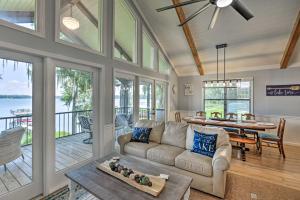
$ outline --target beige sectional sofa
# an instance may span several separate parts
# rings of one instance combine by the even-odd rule
[[[190,176],[193,180],[191,187],[214,195],[223,198],[225,194],[226,172],[229,169],[232,149],[228,136],[222,128],[208,127],[190,125],[182,123],[170,122],[167,123],[148,120],[141,120],[135,124],[135,127],[147,127],[152,128],[149,140],[149,144],[145,143],[131,142],[131,132],[118,138],[119,149],[121,154],[134,156],[156,165],[160,167],[169,169],[178,173]],[[217,150],[212,158],[191,152],[193,146],[194,130],[204,133],[211,134],[218,134],[217,143]]]

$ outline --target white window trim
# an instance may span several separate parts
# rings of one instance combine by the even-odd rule
[[[160,74],[167,75],[169,76],[171,71],[172,66],[169,61],[165,55],[162,50],[159,49],[158,52],[158,71]],[[162,55],[167,64],[169,64],[169,72],[168,73],[160,71],[160,64],[159,59],[160,61],[159,57],[160,59],[160,53]]]
[[[113,32],[112,49],[112,56],[113,60],[116,60],[125,63],[133,65],[137,67],[141,67],[140,66],[138,62],[138,49],[139,45],[138,38],[138,27],[140,19],[139,18],[131,6],[127,1],[128,0],[123,0],[125,3],[129,11],[135,20],[137,22],[135,23],[136,41],[135,48],[136,52],[134,52],[133,58],[134,58],[132,62],[128,61],[127,60],[115,57],[114,49],[115,49],[115,13],[115,1],[117,0],[114,0],[113,3],[113,21],[112,19],[113,27]]]
[[[98,32],[100,40],[100,51],[95,50],[91,48],[84,47],[78,44],[74,44],[61,39],[60,38],[60,0],[55,0],[55,42],[58,43],[68,46],[69,46],[85,51],[87,51],[94,54],[105,56],[104,53],[103,46],[104,48],[103,41],[104,41],[103,38],[104,31],[103,30],[103,14],[104,0],[101,1],[100,3],[101,3],[99,15],[99,23]],[[102,31],[100,34],[99,30],[99,28],[101,32]]]
[[[158,48],[156,44],[150,35],[148,30],[147,30],[145,26],[142,26],[142,55],[141,53],[142,59],[142,68],[148,70],[156,72],[160,71],[159,70],[159,68],[158,63],[156,66],[156,60],[158,60],[157,55]],[[144,49],[144,35],[148,38],[154,49],[154,59],[153,57],[154,61],[152,62],[154,62],[152,67],[154,68],[152,68],[146,67],[144,64],[144,51],[143,53]]]
[[[36,30],[33,30],[10,22],[0,19],[0,25],[4,26],[23,32],[33,35],[43,38],[45,38],[45,0],[36,0],[36,11],[35,11],[37,18],[36,16],[37,23]]]

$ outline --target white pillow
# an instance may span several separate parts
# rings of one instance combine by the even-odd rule
[[[213,127],[202,126],[196,125],[189,125],[188,130],[187,128],[186,143],[186,149],[191,150],[193,149],[194,131],[195,130],[198,132],[208,134],[218,134],[217,141],[217,148],[225,144],[229,143],[229,137],[226,133],[223,128]]]

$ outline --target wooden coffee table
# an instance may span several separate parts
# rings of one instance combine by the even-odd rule
[[[185,200],[189,199],[190,186],[192,181],[191,177],[186,176],[175,173],[168,170],[159,168],[142,160],[116,154],[112,154],[102,159],[92,162],[78,169],[72,170],[65,175],[70,179],[70,200],[76,199],[81,194],[86,191],[92,194],[96,197],[102,200],[163,200]],[[115,156],[119,156],[126,165],[130,168],[143,172],[143,173],[158,176],[161,174],[168,174],[169,178],[165,187],[158,197],[155,197],[143,192],[96,168],[98,164],[110,159]]]

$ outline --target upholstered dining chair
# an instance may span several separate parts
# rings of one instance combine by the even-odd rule
[[[181,122],[181,116],[180,112],[176,112],[175,115],[175,121],[177,122]]]
[[[255,120],[255,115],[250,113],[245,113],[241,115],[243,121],[244,120]]]
[[[21,141],[24,134],[26,130],[22,127],[18,127],[14,128],[2,131],[0,135],[0,165],[4,165],[5,172],[7,169],[6,164],[10,162],[15,160],[21,156],[22,156],[23,160],[24,158],[21,148]]]
[[[236,113],[226,113],[225,115],[226,119],[230,119],[237,120],[238,116]]]
[[[196,116],[205,117],[206,116],[206,112],[204,111],[198,111],[197,113],[196,111]]]
[[[240,130],[236,128],[232,128],[226,127],[223,129],[230,134],[228,135],[232,135],[232,133],[235,134],[239,134]],[[226,113],[225,116],[226,119],[231,120],[237,120],[238,116],[236,113]]]
[[[83,116],[79,116],[78,118],[81,128],[82,132],[87,133],[89,134],[89,138],[83,140],[83,143],[88,144],[92,144],[93,135],[92,132],[92,121],[89,117]]]
[[[281,118],[279,124],[277,132],[277,135],[273,134],[266,133],[262,133],[258,134],[259,141],[260,147],[260,153],[262,153],[262,149],[263,145],[261,144],[266,143],[270,148],[270,145],[277,145],[278,150],[279,148],[279,152],[285,159],[285,155],[283,143],[283,137],[285,129],[286,120],[283,118]]]
[[[211,115],[212,118],[222,118],[222,113],[218,112],[212,112]]]

